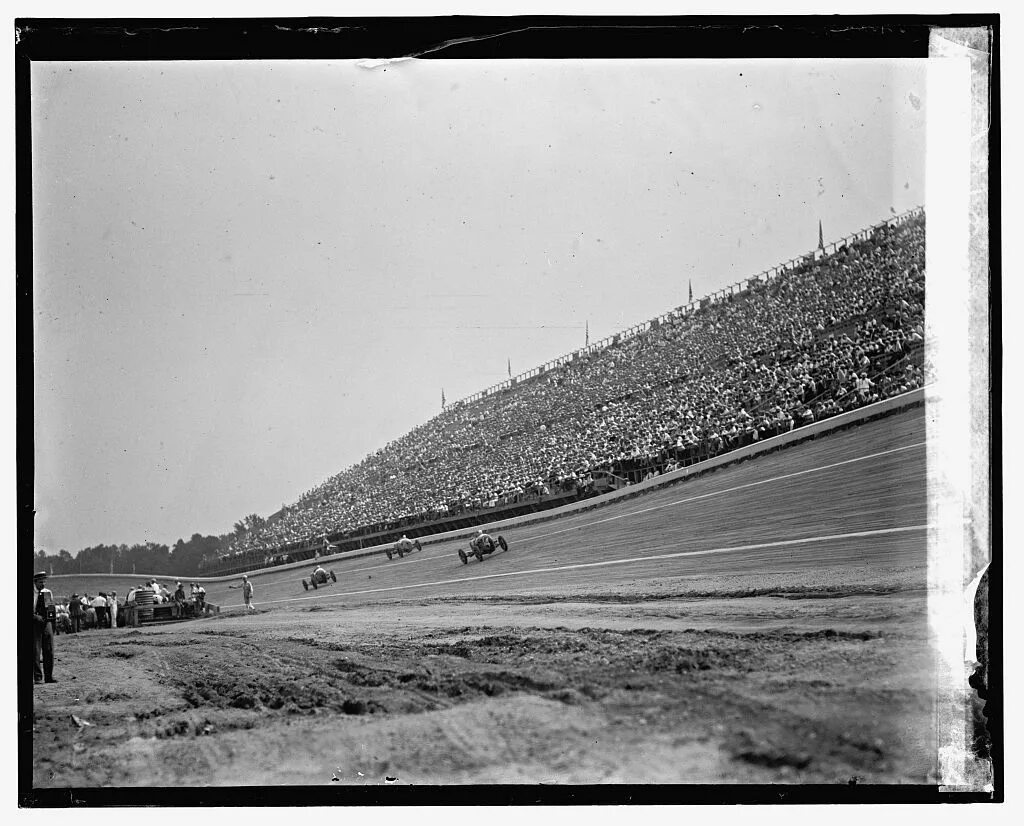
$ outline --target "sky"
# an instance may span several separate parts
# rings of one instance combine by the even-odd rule
[[[925,73],[923,61],[412,61],[368,68],[351,61],[32,63],[36,547],[52,553],[104,543],[172,542],[196,533],[225,533],[246,513],[269,513],[440,412],[441,388],[450,402],[501,381],[550,360],[592,342],[681,305],[691,282],[697,298],[815,248],[820,220],[827,243],[925,202]]]

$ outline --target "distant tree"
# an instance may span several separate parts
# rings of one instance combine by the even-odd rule
[[[176,543],[171,553],[171,566],[175,575],[182,576],[192,576],[199,573],[199,564],[205,556],[216,553],[221,546],[221,538],[216,536],[203,536],[196,532],[187,542],[181,539]]]
[[[233,527],[236,535],[240,536],[248,532],[253,531],[265,525],[267,520],[255,513],[248,515],[241,520],[235,523]]]

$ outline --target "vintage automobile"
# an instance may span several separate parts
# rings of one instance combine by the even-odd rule
[[[311,586],[315,591],[319,586],[337,582],[337,578],[333,571],[328,571],[322,568],[318,567],[309,578],[309,580],[303,579],[302,582],[304,589],[308,591]]]
[[[394,543],[394,547],[385,547],[385,553],[390,561],[396,553],[401,559],[405,554],[410,553],[414,550],[418,551],[422,549],[422,545],[418,539],[414,541],[410,540],[403,536],[403,538]]]
[[[460,548],[458,552],[459,557],[463,564],[468,564],[469,556],[475,556],[477,560],[482,562],[485,555],[489,555],[499,548],[503,551],[507,551],[509,546],[504,537],[499,535],[496,540],[488,535],[481,532],[470,541],[468,553]]]

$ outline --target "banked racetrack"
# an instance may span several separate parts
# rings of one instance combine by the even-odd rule
[[[509,539],[511,549],[463,566],[456,553],[466,540],[430,544],[405,559],[388,561],[383,555],[326,563],[338,577],[338,584],[305,593],[300,583],[308,569],[253,574],[259,607],[355,606],[388,601],[438,597],[517,596],[569,588],[643,587],[669,578],[745,574],[755,575],[844,566],[925,566],[926,496],[924,417],[918,409],[805,443],[615,504],[519,528],[494,530]],[[241,606],[236,582],[208,584],[209,599],[228,610]]]
[[[34,782],[39,786],[152,785],[310,785],[535,783],[922,783],[935,781],[935,670],[927,629],[925,417],[920,406],[611,504],[501,531],[511,549],[463,566],[456,553],[466,540],[431,543],[404,559],[374,555],[330,561],[339,582],[308,593],[301,587],[312,566],[255,574],[255,614],[244,611],[237,580],[206,583],[222,614],[195,622],[58,637],[59,683],[35,688]],[[71,731],[70,713],[94,724]]]

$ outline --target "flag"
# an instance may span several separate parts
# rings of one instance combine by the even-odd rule
[[[586,320],[585,325],[586,325],[585,338],[585,346],[589,347],[589,320]]]
[[[444,408],[446,404],[445,394],[443,388],[441,390],[441,400],[442,408]]]
[[[819,220],[819,237],[818,248],[824,251],[823,237],[823,233],[821,220]]]
[[[689,282],[689,294],[688,303],[692,303],[693,302],[692,279]]]
[[[510,357],[508,360],[508,364],[507,368],[508,372],[508,376],[511,378],[512,373],[511,372]]]

